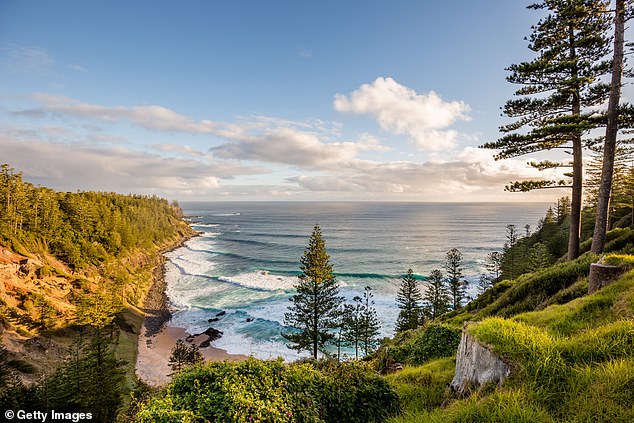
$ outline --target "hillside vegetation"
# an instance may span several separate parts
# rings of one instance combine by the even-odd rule
[[[513,370],[512,375],[502,386],[484,386],[462,399],[444,388],[453,378],[455,351],[443,358],[412,365],[386,377],[404,401],[404,411],[391,422],[520,422],[583,421],[628,422],[634,420],[634,270],[630,270],[609,286],[587,295],[589,265],[599,258],[588,253],[576,260],[555,265],[537,272],[526,274],[513,281],[500,282],[462,310],[445,315],[442,319],[445,324],[458,328],[468,321],[467,331],[510,364]],[[632,267],[634,256],[625,254],[611,254],[604,258],[604,262]],[[630,234],[632,230],[627,229],[611,234],[612,238]],[[430,329],[424,327],[419,329],[418,337]]]
[[[161,275],[163,258],[160,252],[177,244],[194,233],[183,219],[178,204],[156,197],[89,192],[59,192],[27,183],[6,164],[0,169],[0,336],[0,404],[29,406],[33,409],[47,409],[53,405],[56,410],[93,409],[95,421],[111,421],[124,402],[125,392],[133,387],[138,335],[144,316],[143,303],[154,278]]]

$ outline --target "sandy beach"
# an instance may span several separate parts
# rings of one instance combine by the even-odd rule
[[[179,339],[185,340],[189,335],[183,328],[170,326],[166,326],[157,333],[149,336],[148,337],[144,329],[139,337],[138,350],[138,354],[136,366],[136,375],[142,380],[152,386],[162,386],[169,382],[171,378],[169,375],[172,371],[169,367],[168,362],[172,349]],[[206,361],[239,361],[248,358],[243,355],[239,355],[229,354],[223,350],[211,346],[199,349]],[[194,338],[193,343],[199,344],[205,335]],[[192,344],[186,342],[187,346]]]
[[[145,299],[144,308],[145,318],[138,341],[138,353],[136,365],[136,373],[138,378],[152,386],[161,386],[169,383],[171,370],[168,363],[171,351],[179,339],[184,340],[188,346],[194,343],[198,345],[209,338],[205,335],[200,335],[192,339],[184,328],[170,326],[169,322],[172,315],[165,290],[166,286],[164,263],[165,259],[163,255],[163,262],[155,269],[153,283]],[[224,350],[210,346],[200,349],[205,361],[237,361],[247,359],[244,355],[229,354]],[[169,249],[174,249],[179,247],[189,238],[185,238],[179,243]]]

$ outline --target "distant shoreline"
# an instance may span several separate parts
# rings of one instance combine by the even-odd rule
[[[150,337],[160,332],[167,322],[171,321],[172,313],[166,291],[165,264],[167,260],[164,254],[182,247],[188,240],[201,235],[200,231],[189,236],[185,236],[175,244],[159,251],[159,263],[154,270],[152,284],[148,292],[144,301],[143,307],[145,314],[144,323],[142,328],[145,332],[145,336]]]
[[[166,292],[167,283],[165,275],[165,265],[167,261],[165,254],[183,246],[189,240],[202,234],[201,232],[196,232],[189,236],[185,236],[175,244],[162,250],[160,254],[160,261],[154,271],[152,284],[145,299],[143,308],[146,315],[138,339],[138,352],[135,372],[138,378],[151,386],[158,387],[165,385],[171,380],[171,371],[168,362],[172,349],[178,340],[185,340],[190,336],[184,328],[169,325],[174,311],[171,307]],[[206,361],[232,361],[245,360],[247,356],[236,354],[230,354],[223,350],[212,346],[199,349]],[[193,343],[201,343],[200,339],[194,338]]]

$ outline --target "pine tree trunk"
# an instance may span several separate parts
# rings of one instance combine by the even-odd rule
[[[570,221],[568,249],[568,260],[576,259],[579,255],[579,250],[581,226],[581,216],[582,194],[583,177],[582,153],[581,136],[573,141],[573,179]]]
[[[582,136],[580,132],[573,135],[573,175],[570,222],[568,250],[568,259],[573,260],[579,256],[579,243],[581,227],[581,213],[583,173],[582,154]],[[581,112],[580,95],[580,89],[578,83],[577,84],[572,94],[572,116],[579,116]],[[576,57],[576,43],[574,29],[571,24],[569,27],[570,55],[571,62],[575,63]],[[575,66],[572,71],[572,80],[578,80],[578,71]]]
[[[605,243],[611,190],[612,184],[618,127],[618,111],[621,89],[621,80],[623,68],[624,31],[625,11],[625,0],[616,0],[614,51],[612,66],[611,88],[608,107],[608,118],[604,148],[603,165],[598,197],[597,211],[591,251],[597,254],[602,253]]]

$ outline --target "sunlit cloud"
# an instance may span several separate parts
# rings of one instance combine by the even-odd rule
[[[383,130],[399,135],[407,135],[419,149],[434,151],[451,148],[456,145],[458,132],[448,128],[458,120],[470,120],[468,113],[470,109],[468,105],[461,101],[445,101],[433,91],[426,94],[419,94],[412,89],[400,84],[391,78],[378,77],[372,84],[364,84],[349,95],[335,94],[334,109],[341,112],[372,116]]]
[[[158,193],[183,196],[193,195],[200,197],[213,194],[223,180],[231,180],[239,176],[267,173],[266,169],[243,165],[230,161],[206,161],[162,156],[122,146],[80,143],[67,143],[44,141],[28,136],[40,134],[29,134],[23,131],[21,140],[0,133],[0,151],[10,151],[10,164],[27,175],[32,182],[65,190],[91,190],[114,191],[125,193],[136,192],[149,194]]]
[[[431,150],[425,157],[409,155],[407,160],[395,160],[399,152],[383,144],[377,136],[366,132],[358,134],[354,139],[343,139],[341,124],[319,120],[294,121],[268,116],[241,117],[229,122],[196,119],[162,106],[106,106],[88,103],[71,98],[41,94],[33,96],[39,107],[7,113],[34,121],[57,122],[72,119],[80,120],[67,127],[47,124],[36,127],[7,126],[0,130],[0,148],[11,153],[11,163],[43,183],[56,180],[58,188],[69,181],[81,182],[74,189],[98,189],[149,192],[159,191],[182,198],[200,198],[210,195],[230,198],[255,199],[277,198],[298,199],[368,199],[431,201],[466,201],[499,199],[505,185],[517,179],[550,177],[530,168],[522,158],[494,161],[492,151],[475,148],[439,150],[439,146],[449,147],[456,137],[450,125],[460,119],[467,119],[468,107],[460,102],[448,103],[433,93],[421,96],[389,79],[380,79],[372,86],[363,87],[348,97],[338,97],[338,109],[373,114],[384,127],[418,137],[417,142],[427,141]],[[191,146],[181,142],[157,142],[135,147],[102,128],[125,123],[154,132],[187,134],[199,136]],[[394,91],[392,99],[380,93]],[[422,118],[422,123],[413,123],[416,116]],[[372,92],[378,96],[374,101],[370,99]],[[539,199],[535,193],[530,198]]]
[[[219,157],[247,160],[251,160],[285,164],[301,168],[323,168],[348,162],[354,159],[363,151],[378,150],[382,149],[377,140],[371,137],[363,137],[357,142],[325,142],[321,140],[318,134],[305,131],[301,131],[291,128],[272,128],[262,133],[246,137],[236,142],[226,143],[212,149],[213,154]]]
[[[272,117],[258,116],[243,118],[235,122],[223,122],[207,120],[197,120],[164,107],[155,105],[145,106],[117,106],[111,107],[82,102],[71,98],[39,93],[32,97],[41,107],[15,112],[24,116],[39,118],[47,114],[63,117],[73,117],[111,123],[127,122],[154,131],[211,135],[222,140],[219,144],[210,148],[213,155],[220,158],[285,164],[300,167],[326,167],[352,160],[363,151],[384,151],[387,147],[381,146],[377,138],[367,134],[361,134],[358,141],[331,141],[330,138],[339,136],[339,126],[322,120],[300,121],[291,121]],[[170,144],[163,145],[153,144],[154,149],[181,153],[192,156],[202,155],[187,147]]]

